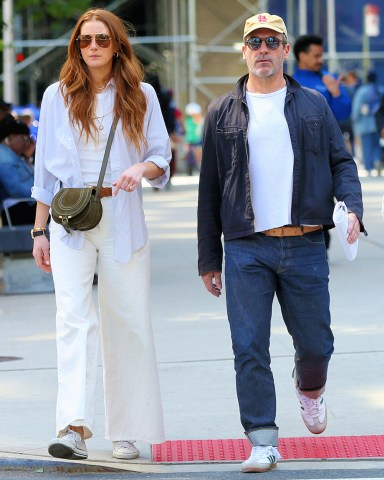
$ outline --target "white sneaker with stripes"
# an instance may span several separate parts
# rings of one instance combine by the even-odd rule
[[[314,434],[318,434],[322,433],[325,429],[327,425],[327,410],[325,401],[323,397],[319,396],[318,398],[314,399],[308,397],[303,394],[296,388],[296,394],[299,401],[300,402],[301,414],[304,422],[309,431]]]
[[[256,446],[252,448],[251,454],[249,458],[242,463],[241,471],[245,473],[256,472],[266,472],[276,467],[278,461],[281,457],[278,451],[275,447],[269,445],[267,446]]]

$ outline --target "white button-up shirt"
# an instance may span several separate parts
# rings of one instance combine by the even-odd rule
[[[75,188],[84,187],[79,158],[69,119],[69,111],[65,106],[58,82],[46,88],[42,101],[35,157],[35,176],[32,197],[49,206],[55,194],[61,186]],[[121,122],[118,123],[112,144],[109,158],[112,182],[116,181],[123,172],[133,164],[144,161],[153,163],[164,170],[164,175],[148,181],[152,186],[162,188],[169,180],[169,165],[171,158],[171,149],[170,142],[156,94],[152,86],[143,82],[141,86],[147,98],[147,109],[144,121],[144,135],[148,143],[139,154],[123,133]],[[113,198],[114,206],[114,229],[112,233],[114,240],[114,257],[116,262],[127,262],[131,259],[132,253],[139,249],[146,243],[148,235],[144,216],[141,184],[132,192],[128,193],[122,190]],[[62,241],[72,248],[82,249],[84,242],[84,232],[74,230],[70,236],[62,227]],[[113,80],[106,86],[111,95],[115,96],[115,86]],[[111,121],[105,128],[110,128]]]

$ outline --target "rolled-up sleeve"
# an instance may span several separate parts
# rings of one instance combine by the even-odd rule
[[[165,186],[169,179],[169,165],[172,157],[170,139],[165,124],[157,97],[153,87],[148,84],[143,84],[143,88],[147,98],[147,128],[146,132],[147,148],[144,158],[144,162],[151,162],[164,170],[164,174],[157,178],[146,180],[154,187],[161,188]]]
[[[48,87],[44,94],[41,106],[39,128],[35,154],[34,183],[31,196],[37,200],[47,205],[51,205],[57,181],[57,177],[53,174],[50,171],[46,164],[47,158],[46,152],[49,147],[49,142],[54,143],[55,141],[55,137],[52,133],[54,130],[54,125],[51,112],[49,108],[50,100],[55,91],[57,91],[57,83]]]

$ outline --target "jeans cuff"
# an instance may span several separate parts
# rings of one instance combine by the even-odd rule
[[[263,427],[265,428],[256,429],[245,433],[252,446],[262,446],[271,445],[277,448],[278,444],[278,427]]]

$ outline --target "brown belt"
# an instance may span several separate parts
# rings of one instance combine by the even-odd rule
[[[99,198],[109,197],[112,196],[112,187],[102,187],[101,189]],[[96,189],[97,187],[95,186],[90,187]]]
[[[260,232],[268,236],[280,237],[295,236],[301,236],[307,233],[313,232],[322,229],[322,226],[284,226],[280,227],[271,229]]]

